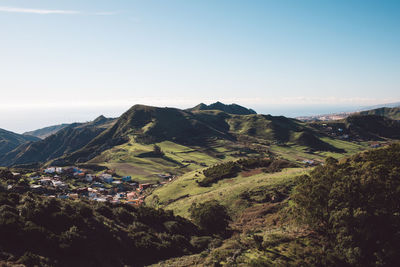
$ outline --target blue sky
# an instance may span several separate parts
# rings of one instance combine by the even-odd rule
[[[338,0],[333,1],[293,0],[260,1],[252,0],[198,0],[144,0],[82,1],[0,0],[0,85],[2,98],[0,110],[0,128],[21,132],[56,123],[89,120],[99,115],[118,116],[133,104],[141,103],[159,106],[189,107],[201,102],[233,102],[251,107],[262,113],[299,115],[400,101],[400,1]]]

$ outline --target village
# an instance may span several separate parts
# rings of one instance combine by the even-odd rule
[[[161,186],[173,180],[175,176],[168,174],[159,174],[157,175],[161,182],[153,183],[139,183],[133,180],[131,176],[127,176],[119,177],[109,170],[96,174],[92,171],[72,166],[73,167],[50,167],[34,173],[27,177],[29,184],[29,191],[53,198],[66,199],[76,199],[85,198],[94,201],[114,203],[123,203],[138,206],[142,205],[146,196],[146,192],[152,188]],[[11,190],[12,186],[7,189]]]

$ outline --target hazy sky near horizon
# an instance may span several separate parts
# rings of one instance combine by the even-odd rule
[[[117,116],[136,103],[164,106],[189,107],[201,102],[209,103],[219,101],[249,106],[263,113],[290,115],[288,110],[298,109],[297,116],[306,107],[318,110],[364,106],[400,101],[400,1],[342,0],[249,0],[144,0],[90,0],[0,0],[0,85],[1,91],[0,128],[21,132],[57,123],[94,119],[98,115]]]

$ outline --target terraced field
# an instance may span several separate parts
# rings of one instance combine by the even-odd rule
[[[235,158],[226,154],[223,159],[218,158],[218,154],[227,152],[227,149],[220,145],[216,145],[211,149],[206,149],[198,147],[189,147],[177,144],[170,141],[166,141],[150,145],[139,144],[132,139],[127,143],[105,151],[93,159],[89,162],[105,166],[111,169],[115,169],[118,175],[130,175],[136,180],[143,182],[155,182],[159,180],[156,174],[169,173],[179,175],[201,168],[215,164],[224,160],[231,160]],[[162,157],[150,156],[155,145],[159,146],[164,154]]]

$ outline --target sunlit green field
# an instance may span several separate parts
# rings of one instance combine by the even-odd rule
[[[309,170],[306,168],[293,168],[283,170],[282,172],[269,174],[267,173],[262,173],[247,177],[240,175],[238,177],[221,180],[209,187],[202,187],[197,184],[196,180],[205,177],[198,172],[194,171],[186,174],[171,183],[159,188],[153,192],[151,196],[146,199],[146,204],[161,207],[168,209],[173,210],[175,214],[187,217],[189,208],[193,202],[203,202],[207,200],[214,199],[218,200],[224,205],[228,207],[232,213],[237,213],[246,207],[241,203],[239,195],[244,192],[261,186],[281,184],[285,183],[293,179],[293,177],[306,173]]]
[[[227,152],[225,148],[219,145],[214,146],[212,152],[199,147],[189,147],[177,144],[169,141],[165,141],[160,143],[156,143],[161,149],[164,154],[164,157],[154,157],[140,156],[146,153],[153,151],[154,145],[146,145],[137,143],[132,140],[129,142],[105,151],[89,162],[105,166],[111,169],[115,169],[116,173],[121,176],[128,175],[132,176],[134,180],[150,182],[154,182],[159,180],[156,174],[170,173],[176,175],[181,175],[190,171],[210,166],[223,160],[232,160],[234,158],[226,154],[223,159],[216,158],[214,154]]]

